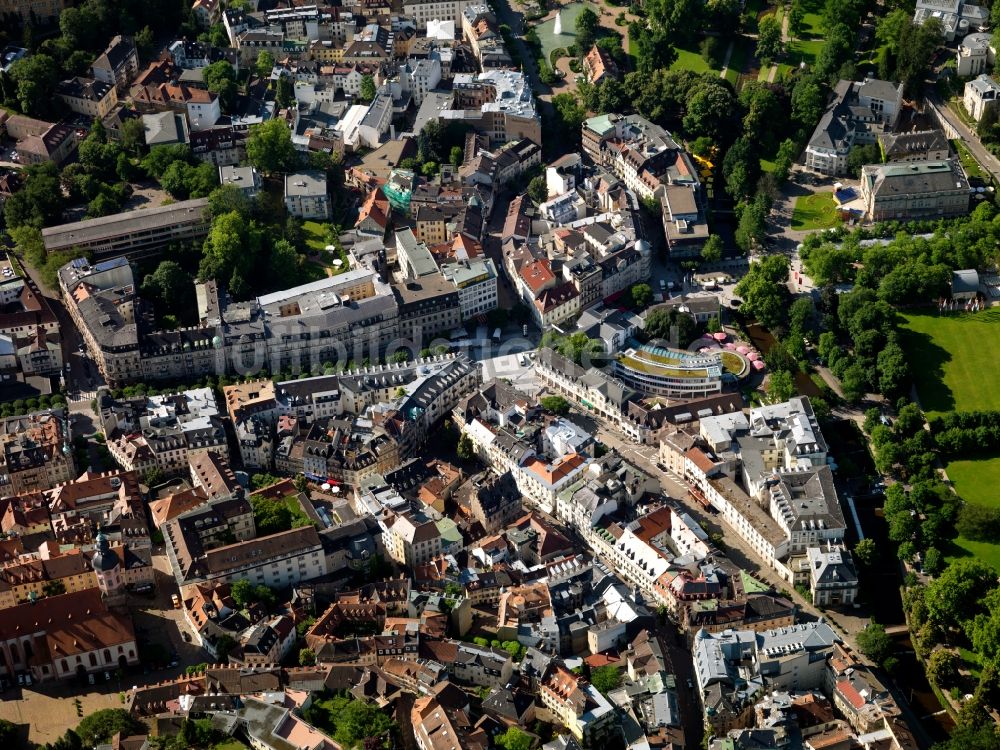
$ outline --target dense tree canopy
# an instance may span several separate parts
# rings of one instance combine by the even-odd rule
[[[260,124],[252,126],[247,141],[247,158],[250,163],[266,174],[292,171],[299,165],[299,159],[291,139],[291,133],[286,123],[279,119],[272,119]]]
[[[76,732],[84,745],[91,746],[108,743],[114,735],[120,732],[125,736],[147,731],[145,726],[134,718],[125,709],[104,709],[95,712],[84,718],[77,727]]]
[[[788,259],[780,254],[763,257],[759,262],[751,264],[748,272],[735,287],[735,294],[743,299],[743,308],[755,317],[763,325],[768,328],[774,328],[783,325],[787,318],[789,292],[785,283],[788,277]]]

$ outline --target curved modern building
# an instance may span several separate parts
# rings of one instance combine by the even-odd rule
[[[721,392],[723,383],[723,369],[719,351],[702,354],[644,344],[637,348],[631,348],[619,355],[614,364],[614,374],[630,386],[644,393],[675,398],[690,398],[703,397]]]

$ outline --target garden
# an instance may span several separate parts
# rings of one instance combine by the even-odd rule
[[[831,193],[823,192],[798,197],[794,203],[791,224],[792,230],[819,230],[832,228],[837,226],[841,223],[837,210],[837,205]]]
[[[905,314],[903,345],[909,358],[918,394],[931,422],[953,412],[983,412],[1000,410],[1000,351],[983,343],[994,339],[1000,330],[1000,310],[988,310],[979,313],[921,314]],[[977,436],[972,450],[950,450],[942,456],[948,476],[959,496],[967,503],[1000,512],[1000,498],[994,489],[1000,484],[1000,453],[989,455],[990,437],[981,434]],[[959,534],[949,556],[971,556],[986,561],[1000,570],[1000,544]],[[938,444],[948,438],[938,432]]]

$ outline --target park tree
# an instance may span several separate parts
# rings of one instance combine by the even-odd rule
[[[592,670],[591,675],[591,684],[601,693],[606,696],[621,685],[623,677],[619,668],[613,665],[606,665]]]
[[[237,92],[235,71],[230,63],[225,60],[220,60],[203,68],[203,79],[208,90],[218,95],[221,109],[225,112],[230,112],[234,106]]]
[[[786,284],[788,276],[788,259],[780,255],[771,255],[763,258],[760,262],[751,264],[749,271],[740,281],[734,290],[736,295],[743,299],[743,308],[756,317],[759,322],[769,329],[785,325],[787,313],[787,302],[789,294]]]
[[[786,130],[787,122],[788,101],[783,89],[774,85],[756,81],[749,81],[740,91],[738,100],[744,111],[743,124],[744,137],[755,144],[758,150],[770,152],[777,148],[779,134]]]
[[[865,144],[867,145],[856,144],[850,149],[847,159],[847,169],[850,175],[855,178],[860,177],[863,165],[881,163],[881,151],[878,144]]]
[[[18,105],[24,114],[35,117],[47,116],[52,110],[54,89],[59,79],[59,68],[55,60],[49,55],[40,53],[21,58],[11,65],[9,75],[15,86]]]
[[[788,13],[788,28],[790,36],[794,38],[801,39],[805,31],[805,10],[803,7],[802,0],[793,0]]]
[[[702,249],[700,254],[703,261],[710,264],[719,262],[721,260],[724,247],[723,241],[720,235],[713,234],[708,239]]]
[[[253,270],[259,258],[262,242],[261,230],[252,222],[248,222],[237,213],[233,212],[215,218],[204,245],[202,258],[199,270],[199,277],[203,279],[215,279],[227,284],[231,293],[238,298],[248,297],[252,291],[250,284]]]
[[[267,175],[292,171],[297,167],[299,161],[291,137],[291,133],[286,123],[279,119],[272,119],[251,127],[246,149],[248,161]]]
[[[854,362],[847,367],[840,378],[843,393],[846,400],[851,403],[856,403],[862,400],[868,392],[868,376],[862,364],[858,362]]]
[[[760,174],[758,147],[750,137],[744,135],[735,141],[727,151],[723,161],[722,175],[726,182],[727,193],[736,200],[740,200],[749,196],[754,189]],[[754,203],[760,198],[760,208],[754,207],[755,212],[763,210],[762,221],[770,207],[770,203],[766,196],[761,193],[755,198]]]
[[[547,188],[546,181],[544,176],[536,176],[530,180],[526,191],[529,198],[538,206],[547,199]]]
[[[825,108],[826,99],[822,83],[814,76],[807,75],[799,79],[793,86],[791,97],[791,115],[800,128],[811,130],[819,120]]]
[[[757,55],[763,64],[767,66],[780,59],[784,52],[784,46],[782,40],[782,34],[781,23],[774,14],[769,14],[760,19],[758,26]]]
[[[16,725],[8,720],[4,719],[0,719],[0,746],[7,748],[17,748],[19,741],[19,731]]]
[[[735,99],[729,87],[720,79],[704,78],[692,91],[682,123],[685,130],[690,137],[707,136],[718,143],[726,137],[731,128],[733,115],[737,108]]]
[[[59,737],[52,743],[46,743],[41,750],[83,750],[83,744],[78,734],[73,729],[67,729],[65,733]],[[4,747],[11,747],[9,744]]]
[[[57,169],[52,162],[37,165],[33,165],[22,172],[25,179],[23,188],[8,198],[3,206],[3,216],[8,229],[24,226],[30,226],[39,229],[56,223],[61,219],[65,201]]]
[[[570,406],[568,401],[564,398],[560,396],[545,396],[540,399],[541,406],[547,411],[553,414],[560,415],[564,415],[569,412]]]
[[[946,563],[943,555],[939,549],[935,546],[931,546],[925,550],[922,567],[923,571],[929,575],[934,576],[939,575],[943,570]],[[921,535],[925,544],[928,540],[928,534],[922,530]]]
[[[630,109],[631,105],[623,83],[614,78],[605,78],[596,88],[598,95],[598,103],[597,110],[604,112],[616,112]],[[613,39],[613,37],[607,37],[599,41],[603,42],[606,39]],[[599,42],[597,46],[604,46]]]
[[[665,309],[661,307],[653,310],[646,315],[643,333],[645,339],[660,339],[669,342],[671,346],[685,348],[698,336],[697,325],[691,317],[675,308]]]
[[[978,559],[962,558],[953,561],[945,571],[927,586],[925,600],[929,618],[947,628],[959,626],[966,621],[971,620],[984,611],[984,606],[997,599],[998,595],[988,601],[986,597],[998,587],[996,571],[987,563]]]
[[[371,75],[367,74],[361,78],[359,98],[366,103],[373,101],[377,93],[374,79]]]
[[[85,746],[93,746],[108,743],[114,735],[120,733],[125,737],[145,731],[145,726],[123,709],[102,709],[91,714],[84,718],[76,728],[76,733]]]
[[[787,401],[795,394],[796,390],[794,380],[792,374],[786,370],[782,370],[769,373],[766,389],[769,403],[781,403]]]
[[[269,78],[275,65],[275,59],[272,53],[266,50],[261,50],[258,54],[255,64],[255,70],[259,78]]]
[[[940,19],[930,18],[920,24],[909,23],[901,27],[896,50],[896,64],[895,78],[904,82],[904,94],[909,97],[917,97],[921,93],[922,83],[928,71],[931,57],[944,37],[943,29]]]
[[[644,4],[643,8],[649,19],[649,26],[656,32],[656,39],[659,44],[664,40],[669,39],[682,46],[686,43],[690,43],[696,29],[700,28],[701,20],[704,4],[701,0],[650,0]]]
[[[886,343],[876,357],[879,390],[890,399],[902,395],[906,392],[910,382],[910,375],[907,354],[893,336]]]
[[[600,20],[596,12],[590,6],[585,6],[581,13],[577,17],[574,26],[577,48],[581,55],[586,54],[593,45],[595,41],[600,28]]]
[[[246,219],[250,217],[253,207],[251,201],[241,189],[232,184],[224,184],[214,189],[208,196],[208,213],[213,217],[228,213],[234,212]]]
[[[741,3],[737,0],[707,0],[706,9],[711,27],[725,38],[730,37],[739,32],[740,24]]]
[[[866,568],[872,568],[878,560],[879,556],[878,548],[873,539],[866,538],[861,540],[855,545],[853,555],[855,560],[861,565]]]
[[[193,286],[193,279],[190,274],[183,270],[177,262],[172,260],[162,260],[154,271],[146,276],[142,283],[140,290],[142,297],[166,308],[163,312],[170,311],[181,312],[194,302]]]
[[[275,88],[275,98],[276,102],[280,108],[286,109],[292,106],[295,101],[294,84],[290,76],[282,74],[278,76]]]
[[[174,161],[183,161],[193,165],[194,159],[190,147],[184,144],[162,146],[154,146],[141,161],[141,166],[151,179],[159,180],[160,177]]]
[[[495,741],[496,746],[505,750],[530,750],[534,742],[532,736],[515,726],[509,726],[503,733],[496,736]]]
[[[582,124],[588,113],[573,93],[561,93],[553,96],[551,102],[558,120],[553,124],[553,130],[558,132],[560,138],[567,142],[567,145],[577,146]]]
[[[991,720],[987,722],[964,726],[960,725],[951,732],[949,739],[934,745],[932,750],[1000,750],[1000,735],[998,735],[996,725]],[[995,20],[993,24],[1000,23],[1000,14],[997,10],[1000,6],[1000,2],[993,6]]]
[[[857,643],[861,652],[877,663],[882,664],[892,653],[894,649],[892,638],[886,632],[884,626],[872,619],[867,625],[857,636]]]
[[[837,74],[840,68],[850,57],[854,49],[854,37],[850,27],[846,24],[841,22],[828,29],[826,39],[822,48],[817,56],[814,68],[820,78],[826,80]]]
[[[285,289],[295,286],[301,282],[303,274],[303,266],[304,258],[287,239],[281,238],[272,245],[268,260],[268,286],[278,289]]]
[[[314,666],[316,663],[316,656],[313,650],[308,648],[304,648],[299,651],[298,661],[300,666]]]
[[[470,437],[463,433],[458,440],[456,451],[459,458],[466,461],[471,460],[475,454],[475,447]]]
[[[155,37],[152,28],[147,24],[135,34],[134,41],[140,60],[144,61],[150,59],[154,53]]]
[[[630,292],[634,306],[637,308],[646,308],[652,300],[652,289],[648,284],[642,283],[632,285]]]

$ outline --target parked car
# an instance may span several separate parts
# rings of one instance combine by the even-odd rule
[[[171,600],[174,608],[181,608],[181,602],[177,593],[171,595]]]
[[[90,673],[92,674],[88,674],[88,681],[90,685],[94,685],[95,683],[95,678],[94,674]]]
[[[185,642],[191,642],[192,638],[191,634],[186,631],[182,631],[182,637]]]

